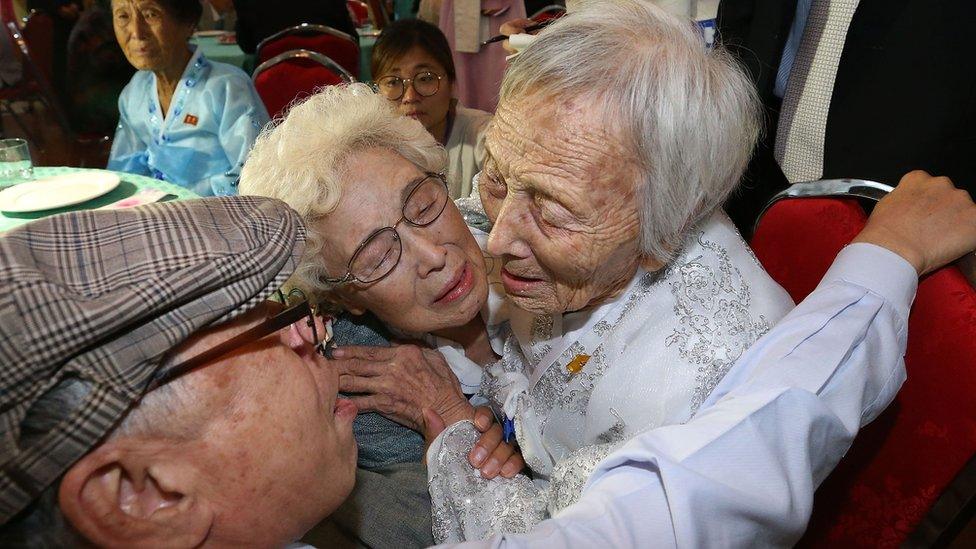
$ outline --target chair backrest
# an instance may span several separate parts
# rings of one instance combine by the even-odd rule
[[[553,4],[554,5],[549,5],[542,8],[530,16],[530,18],[538,23],[541,23],[546,21],[564,16],[566,13],[566,9],[563,5]]]
[[[955,266],[946,267],[922,279],[910,316],[906,360],[908,378],[893,404],[860,434],[845,457],[816,493],[813,515],[800,547],[896,547],[906,543],[923,546],[946,542],[960,523],[969,519],[965,505],[976,490],[972,475],[976,468],[976,422],[976,308],[976,292]],[[798,302],[813,290],[838,252],[858,233],[868,219],[856,198],[840,198],[836,192],[823,192],[834,197],[817,197],[815,182],[793,192],[806,197],[790,199],[788,191],[777,196],[761,217],[751,244],[766,269]]]
[[[347,0],[347,8],[354,23],[357,27],[363,27],[370,23],[369,7],[363,0]]]
[[[359,73],[360,55],[358,42],[347,34],[328,26],[304,23],[283,30],[261,41],[257,47],[258,64],[263,63],[287,51],[300,50],[306,50],[320,53],[331,59],[345,69],[344,70],[358,79]]]
[[[272,118],[277,118],[283,115],[291,103],[314,94],[319,88],[326,86],[354,82],[354,77],[331,59],[317,52],[305,50],[293,50],[281,54],[261,64],[255,69],[252,78],[258,93]]]

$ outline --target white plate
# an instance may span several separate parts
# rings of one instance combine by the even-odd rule
[[[116,188],[120,182],[120,177],[116,174],[109,172],[92,171],[72,173],[41,179],[19,184],[0,191],[0,210],[13,213],[35,212],[78,204],[106,194]]]

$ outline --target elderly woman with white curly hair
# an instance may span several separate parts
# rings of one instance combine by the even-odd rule
[[[474,540],[494,533],[523,531],[577,500],[591,470],[604,457],[640,432],[689,420],[738,357],[792,306],[789,296],[768,277],[720,208],[744,169],[758,132],[758,110],[749,81],[724,51],[707,51],[692,24],[636,0],[588,3],[546,30],[512,62],[503,84],[500,107],[487,135],[488,160],[480,179],[480,196],[493,231],[480,242],[492,258],[486,270],[453,205],[424,207],[441,216],[416,220],[407,206],[415,185],[440,166],[409,151],[372,149],[371,133],[343,134],[350,119],[366,120],[356,107],[333,104],[328,112],[297,106],[279,128],[259,139],[242,177],[242,192],[280,197],[306,217],[312,234],[298,283],[353,313],[370,311],[397,331],[424,338],[445,354],[462,387],[480,391],[517,441],[532,475],[497,475],[476,443],[484,429],[459,391],[412,381],[444,359],[401,346],[385,352],[340,348],[341,387],[360,394],[356,402],[433,436],[435,420],[423,410],[442,411],[447,429],[433,440],[427,455],[436,541]],[[370,122],[380,127],[408,123],[380,113]],[[332,135],[329,148],[314,145],[321,135]],[[503,290],[508,299],[490,299]]]
[[[424,446],[425,408],[449,422],[473,419],[475,410],[464,395],[478,392],[484,366],[498,359],[488,342],[489,332],[481,312],[489,296],[485,264],[479,244],[450,199],[443,173],[448,158],[444,150],[417,120],[398,115],[390,102],[361,83],[343,87],[330,87],[294,106],[285,118],[259,136],[243,169],[240,189],[242,193],[280,198],[301,214],[307,225],[306,250],[288,285],[301,289],[314,302],[343,310],[333,324],[334,342],[343,346],[333,352],[341,370],[350,359],[338,360],[342,353],[364,353],[376,361],[397,363],[386,378],[390,385],[370,384],[364,390],[372,395],[352,397],[362,411],[353,425],[359,449],[356,491],[334,519],[344,532],[354,531],[366,545],[431,544],[430,508],[422,462]],[[524,465],[509,445],[501,444],[501,427],[488,425],[480,445],[497,465],[493,474],[515,475]],[[393,338],[424,340],[442,353],[414,344],[389,345]],[[384,500],[375,494],[392,486],[397,493]],[[390,525],[371,515],[370,508],[383,517],[396,516]],[[393,385],[403,397],[385,398]],[[355,385],[340,385],[341,390],[361,392]],[[475,230],[482,243],[488,236]]]

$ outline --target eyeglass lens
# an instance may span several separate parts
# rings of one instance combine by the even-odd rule
[[[363,243],[350,262],[349,272],[357,280],[363,283],[373,282],[382,278],[392,271],[400,259],[402,247],[399,237],[394,227],[386,227],[375,232]],[[433,176],[428,176],[413,189],[404,202],[402,210],[403,220],[412,225],[419,227],[430,225],[440,216],[446,206],[448,195],[446,186],[440,178]]]
[[[439,89],[440,78],[435,74],[429,71],[425,71],[417,74],[412,78],[406,79],[396,76],[387,76],[379,79],[378,86],[381,93],[389,99],[394,100],[398,100],[404,96],[407,85],[412,85],[417,94],[426,97],[435,95]]]

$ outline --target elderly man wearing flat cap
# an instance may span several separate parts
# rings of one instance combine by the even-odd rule
[[[296,539],[344,500],[353,486],[356,454],[351,427],[357,408],[337,396],[338,373],[313,349],[325,330],[308,322],[308,306],[280,307],[265,300],[288,279],[304,247],[305,230],[294,211],[274,200],[235,197],[155,206],[139,210],[80,212],[37,221],[0,237],[0,524],[0,546],[77,546],[82,538],[101,546],[198,546],[203,544],[272,546]]]
[[[264,301],[287,280],[304,248],[305,230],[296,214],[278,201],[251,197],[222,197],[122,211],[75,212],[34,222],[0,236],[0,546],[281,546],[295,539],[337,507],[353,486],[356,451],[351,427],[356,407],[337,397],[338,370],[316,352],[324,329],[302,302],[286,308]],[[976,247],[976,205],[947,180],[914,174],[878,205],[856,244],[841,254],[819,288],[751,349],[691,422],[644,432],[599,464],[578,502],[524,535],[503,535],[484,544],[494,547],[636,546],[649,541],[682,546],[751,544],[762,531],[779,532],[781,545],[805,525],[811,491],[834,466],[861,426],[890,404],[904,378],[905,321],[918,277]],[[846,335],[809,327],[809,315],[860,317],[862,335],[848,350]],[[719,428],[736,438],[735,459],[729,459],[720,440],[689,450]],[[769,414],[743,424],[743,410],[774,395]],[[767,501],[766,488],[783,483],[799,495],[783,502]],[[884,284],[872,277],[880,270],[888,273]]]

